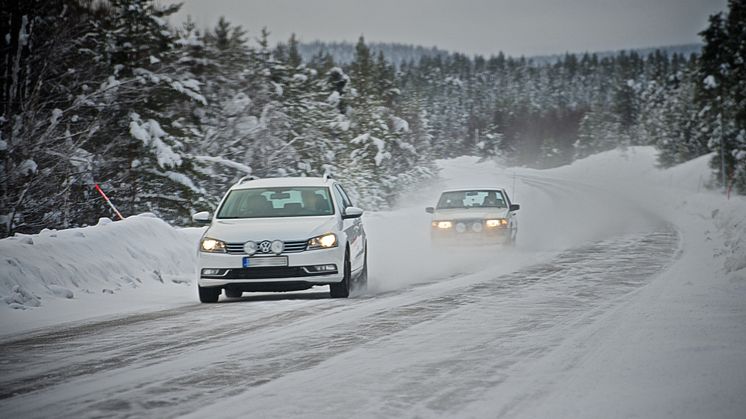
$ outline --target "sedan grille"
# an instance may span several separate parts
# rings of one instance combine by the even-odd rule
[[[301,241],[288,241],[284,242],[284,249],[282,253],[295,253],[302,252],[306,250],[307,243],[306,239]],[[244,250],[244,243],[226,243],[226,249],[228,254],[246,254]]]
[[[230,269],[227,274],[220,279],[234,280],[247,279],[267,279],[303,277],[319,276],[337,273],[335,272],[310,272],[302,267],[297,266],[293,267],[266,267],[248,268]]]

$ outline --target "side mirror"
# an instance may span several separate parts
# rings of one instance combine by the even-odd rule
[[[426,213],[434,214],[434,208],[432,207],[426,207],[425,210]]]
[[[362,216],[364,212],[364,210],[360,208],[356,207],[349,207],[345,208],[342,214],[342,218],[345,219],[349,219],[358,218]]]
[[[520,205],[518,204],[511,204],[509,209],[512,213],[512,211],[516,211],[520,209]]]
[[[201,212],[196,213],[192,216],[192,220],[196,223],[201,224],[209,224],[211,221],[211,217],[209,212],[207,211],[203,211]]]

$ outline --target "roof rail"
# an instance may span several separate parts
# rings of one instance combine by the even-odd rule
[[[259,177],[252,175],[248,175],[243,177],[238,181],[238,184],[245,183],[243,182],[249,181],[261,179]]]
[[[334,179],[334,177],[330,174],[328,172],[323,174],[323,180],[325,183],[329,181],[327,180]]]

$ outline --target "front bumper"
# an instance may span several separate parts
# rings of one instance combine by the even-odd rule
[[[299,285],[321,285],[341,282],[343,279],[344,249],[340,246],[330,249],[309,250],[297,253],[282,254],[288,258],[288,266],[243,268],[243,259],[249,255],[198,252],[198,284],[202,287],[220,287],[228,285],[245,285],[247,289],[254,285],[258,288],[263,288],[258,284],[276,284],[280,288],[284,282],[288,287]],[[313,268],[320,265],[335,265],[336,271],[318,272]],[[216,275],[208,275],[204,273],[206,269],[217,269],[221,271]]]
[[[493,228],[485,229],[479,232],[469,231],[459,232],[452,228],[447,229],[431,228],[431,239],[433,243],[440,244],[488,244],[505,243],[509,241],[514,233],[513,229],[509,228],[498,228]]]

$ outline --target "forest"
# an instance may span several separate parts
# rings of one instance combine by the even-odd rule
[[[401,194],[438,175],[435,160],[472,154],[504,164],[541,168],[556,167],[604,150],[637,145],[654,145],[659,151],[659,164],[665,168],[712,152],[710,186],[746,195],[746,0],[730,0],[728,10],[710,17],[708,25],[700,34],[703,46],[698,53],[618,51],[612,54],[568,53],[550,60],[498,55],[487,57],[409,47],[418,54],[386,54],[360,37],[348,60],[335,59],[333,48],[318,43],[315,54],[304,59],[297,36],[272,45],[270,29],[250,28],[261,36],[250,37],[247,30],[222,17],[212,28],[198,28],[192,20],[176,24],[168,20],[180,7],[147,0],[4,0],[0,15],[2,69],[0,73],[0,236],[95,224],[100,217],[114,216],[94,187],[98,183],[125,216],[149,211],[173,224],[186,225],[195,211],[213,210],[227,188],[243,176],[319,176],[327,173],[343,180],[361,207],[373,210],[393,207]]]

